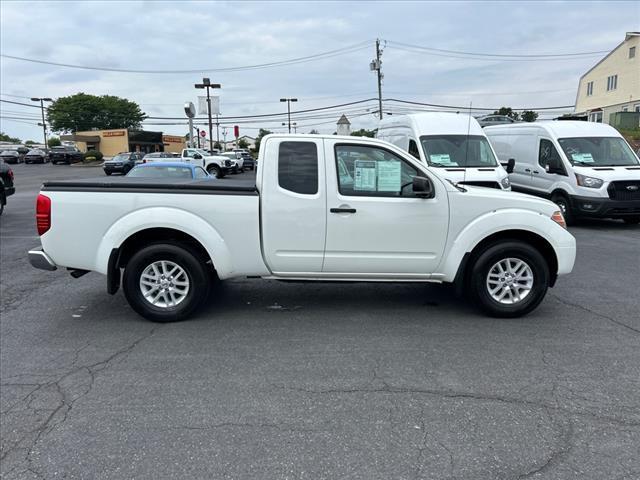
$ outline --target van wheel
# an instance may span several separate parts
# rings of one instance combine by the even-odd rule
[[[210,165],[207,170],[209,174],[215,177],[216,178],[222,178],[224,177],[224,173],[223,173],[221,168],[217,165]]]
[[[516,317],[524,315],[530,312],[538,306],[545,296],[549,283],[550,275],[548,266],[541,253],[529,244],[515,240],[497,243],[483,251],[471,266],[469,287],[472,300],[487,314],[497,317]]]
[[[123,282],[123,289],[128,302],[137,313],[151,321],[160,322],[170,322],[184,320],[200,307],[209,294],[210,278],[205,266],[205,262],[192,252],[178,245],[167,243],[151,244],[134,254],[125,267]]]
[[[571,211],[571,205],[566,195],[557,193],[552,196],[551,201],[555,203],[560,209],[567,225],[573,225],[575,222],[575,217]]]
[[[630,217],[624,218],[624,222],[627,224],[633,224],[631,225],[639,224],[640,222],[640,216],[636,217]]]

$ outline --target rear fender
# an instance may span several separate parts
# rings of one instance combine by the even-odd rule
[[[111,226],[104,236],[98,248],[95,264],[95,271],[107,275],[109,259],[113,249],[119,248],[130,236],[141,231],[152,228],[165,228],[177,230],[189,235],[199,242],[205,249],[209,255],[220,278],[227,278],[233,273],[233,267],[230,253],[223,239],[216,229],[203,219],[187,211],[175,208],[159,207],[153,207],[135,211],[121,218]]]

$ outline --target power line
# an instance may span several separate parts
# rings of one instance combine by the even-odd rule
[[[198,69],[164,70],[145,70],[92,66],[55,62],[4,54],[0,54],[1,57],[26,62],[78,69],[126,73],[161,74],[190,74],[210,72],[226,72],[252,70],[299,64],[323,59],[354,52],[368,47],[370,41],[365,41],[357,44],[325,52],[281,61],[242,66],[219,68],[210,67]]]
[[[433,107],[439,107],[455,109],[460,110],[477,110],[481,111],[492,110],[497,110],[501,107],[496,108],[478,107],[460,106],[442,105],[411,101],[391,98],[392,99],[384,99],[384,101],[403,103],[404,104],[421,105]],[[532,110],[536,111],[545,110],[553,110],[570,108],[574,108],[574,105],[566,105],[564,106],[542,107],[510,107],[514,110]]]
[[[435,48],[409,44],[390,40],[385,41],[390,45],[396,45],[404,47],[427,51],[459,55],[484,57],[507,58],[529,58],[542,59],[576,57],[580,57],[598,55],[609,53],[609,50],[582,52],[565,53],[555,54],[499,54],[491,53],[469,52]]]

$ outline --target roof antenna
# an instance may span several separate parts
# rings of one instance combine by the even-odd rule
[[[463,177],[463,185],[466,181],[466,176],[468,165],[468,155],[470,136],[470,123],[471,117],[472,103],[470,100],[469,111],[468,124],[466,141],[465,154],[465,161]]]

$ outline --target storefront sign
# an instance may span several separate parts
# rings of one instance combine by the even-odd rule
[[[119,130],[121,131],[105,131],[102,133],[103,137],[108,137],[125,136],[125,132],[126,133],[124,130]]]
[[[163,142],[172,143],[184,143],[184,138],[178,136],[164,135],[163,138]]]

